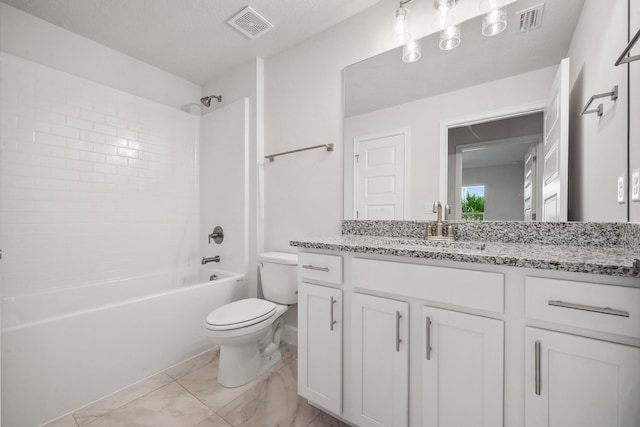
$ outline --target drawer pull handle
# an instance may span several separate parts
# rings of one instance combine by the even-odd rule
[[[402,341],[400,337],[400,320],[402,317],[399,311],[396,311],[396,352],[400,352],[400,344]]]
[[[337,302],[335,298],[334,300],[334,297],[330,297],[330,330],[332,331],[334,330],[334,326],[337,322],[334,319],[334,306],[336,303]]]
[[[307,269],[319,271],[328,272],[331,270],[327,267],[318,267],[311,265],[303,265],[302,268]]]
[[[431,360],[431,349],[432,351],[431,342],[431,327],[432,323],[430,317],[426,317],[426,335],[425,339],[426,343],[426,359],[427,361]]]
[[[535,355],[534,363],[535,373],[535,395],[540,396],[541,394],[541,341],[535,341],[535,349],[534,347]]]
[[[549,300],[547,305],[553,306],[571,309],[593,312],[611,315],[625,317],[630,317],[630,312],[604,307],[604,308],[592,306],[578,304],[565,302],[558,300]]]

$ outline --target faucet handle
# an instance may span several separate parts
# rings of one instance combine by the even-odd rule
[[[438,213],[439,209],[441,210],[442,206],[440,202],[438,201],[437,201],[433,203],[433,213]]]
[[[450,215],[452,211],[451,210],[451,206],[448,204],[446,204],[444,208],[444,220],[448,220]]]

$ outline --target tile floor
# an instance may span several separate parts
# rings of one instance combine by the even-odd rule
[[[204,353],[68,415],[43,426],[46,427],[102,427],[107,426],[130,427],[226,427],[234,426],[277,427],[343,427],[347,425],[309,405],[306,400],[297,396],[297,347],[282,345],[283,359],[268,371],[246,385],[231,390],[217,384],[218,348]]]

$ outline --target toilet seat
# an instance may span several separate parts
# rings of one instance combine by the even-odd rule
[[[207,329],[220,331],[238,329],[257,324],[273,316],[276,311],[276,304],[272,302],[265,300],[253,298],[249,298],[227,304],[213,311],[207,316],[205,324]]]

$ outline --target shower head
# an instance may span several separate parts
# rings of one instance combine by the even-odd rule
[[[206,107],[210,107],[211,103],[211,100],[215,98],[219,102],[223,101],[222,100],[222,96],[220,94],[219,96],[213,95],[209,95],[211,96],[207,96],[200,99],[201,103]]]

